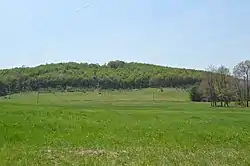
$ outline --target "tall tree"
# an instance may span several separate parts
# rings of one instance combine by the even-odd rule
[[[239,63],[234,67],[233,71],[234,73],[237,77],[237,79],[243,80],[244,84],[244,98],[246,102],[246,106],[249,107],[249,87],[250,71],[250,61],[248,60],[244,61],[243,61]]]
[[[218,97],[220,101],[221,105],[221,107],[223,106],[223,102],[224,102],[224,106],[228,106],[228,102],[230,97],[230,81],[226,78],[230,76],[230,72],[228,68],[222,65],[221,66],[217,68],[215,75],[216,85]]]
[[[239,105],[244,106],[245,104],[245,97],[244,93],[245,95],[244,90],[245,92],[244,85],[244,81],[240,78],[242,78],[241,76],[241,72],[238,72],[240,71],[234,69],[233,72],[233,78],[232,80],[233,86],[235,90],[235,98],[237,101]]]
[[[230,73],[228,68],[222,65],[221,66],[217,68],[214,66],[210,65],[204,74],[204,75],[200,84],[200,88],[202,93],[203,93],[203,96],[209,96],[209,99],[211,103],[211,106],[217,106],[217,101],[219,100],[221,104],[222,107],[224,101],[224,106],[229,106],[229,102],[231,97],[231,86]]]
[[[215,75],[217,70],[215,66],[211,65],[210,65],[207,70],[207,72],[203,73],[206,75],[202,78],[205,79],[202,81],[204,81],[203,85],[207,85],[207,87],[209,94],[209,99],[211,103],[211,106],[217,106],[217,97],[215,85]],[[202,88],[204,88],[203,86]]]

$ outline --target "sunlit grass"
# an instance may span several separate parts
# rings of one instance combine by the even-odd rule
[[[22,100],[18,95],[11,96],[10,101],[4,99],[0,101],[0,165],[246,165],[250,164],[250,120],[250,113],[248,109],[232,108],[210,108],[208,104],[170,101],[154,101],[138,99],[133,101],[119,100],[111,100],[107,102],[105,97],[100,100],[93,97],[93,101],[71,101],[70,99],[80,97],[75,93],[65,93],[69,100],[65,101],[66,97],[61,94],[43,94],[40,104],[36,104],[30,94],[24,95]],[[117,98],[122,95],[117,93]],[[143,93],[141,92],[130,92],[133,93]],[[131,98],[135,97],[131,94]]]
[[[164,89],[164,91],[160,93],[159,89],[155,89],[151,88],[153,89],[134,90],[110,91],[101,91],[101,94],[97,91],[87,91],[83,93],[84,92],[65,93],[61,92],[51,93],[40,93],[39,96],[39,103],[55,103],[62,104],[63,102],[70,103],[74,103],[76,104],[80,102],[80,103],[84,101],[96,101],[94,102],[101,101],[131,101],[131,102],[135,101],[137,102],[142,101],[142,102],[155,100],[156,101],[188,101],[189,99],[188,93],[182,90],[178,90],[169,88]],[[0,98],[0,102],[2,100],[11,102],[12,101],[18,101],[24,103],[36,103],[37,101],[37,93],[33,92],[34,93],[21,93],[15,94],[10,96],[12,100],[5,100],[4,98]]]

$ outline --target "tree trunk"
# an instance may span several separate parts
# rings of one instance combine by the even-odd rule
[[[249,85],[248,80],[249,80],[248,76],[248,72],[247,71],[247,75],[246,78],[247,76],[246,81],[246,92],[247,90],[246,94],[246,98],[247,102],[246,100],[246,106],[249,107]]]

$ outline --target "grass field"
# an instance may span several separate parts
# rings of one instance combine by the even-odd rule
[[[234,108],[212,108],[206,103],[194,103],[188,102],[188,94],[182,91],[167,89],[162,93],[152,89],[128,92],[108,92],[99,94],[95,92],[83,93],[68,93],[40,94],[38,105],[35,93],[20,94],[11,95],[11,99],[0,99],[0,165],[109,165],[214,165],[250,165],[250,113],[248,109]]]

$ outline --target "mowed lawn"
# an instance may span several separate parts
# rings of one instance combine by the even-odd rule
[[[38,105],[36,102],[36,95],[32,94],[13,95],[10,99],[1,99],[0,104],[0,165],[133,165],[250,165],[250,110],[238,108],[212,108],[206,103],[193,103],[183,100],[178,102],[175,97],[179,95],[172,92],[165,96],[174,100],[147,100],[137,92],[130,94],[133,100],[129,100],[121,93],[119,101],[119,93],[113,98],[102,98],[98,97],[87,100],[77,93],[53,94],[41,94]]]

